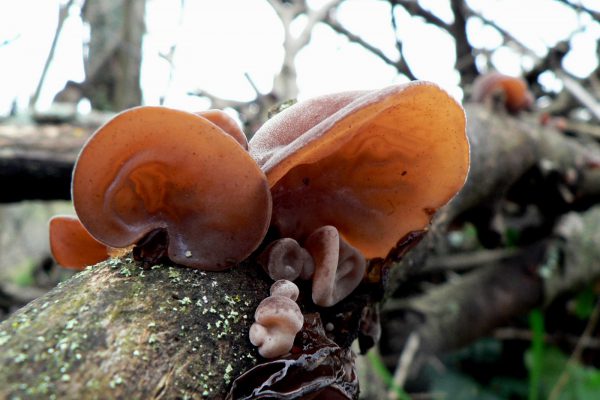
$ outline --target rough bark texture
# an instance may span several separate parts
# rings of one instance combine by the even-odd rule
[[[130,259],[106,261],[78,274],[46,295],[29,304],[0,325],[0,398],[39,398],[82,399],[116,398],[129,399],[224,398],[233,379],[257,362],[257,353],[246,338],[258,301],[268,295],[268,284],[257,276],[253,268],[242,266],[223,273],[206,273],[198,270],[160,265],[144,270]]]

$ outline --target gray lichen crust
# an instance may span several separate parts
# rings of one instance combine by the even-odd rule
[[[107,260],[78,274],[46,295],[26,306],[0,325],[0,397],[13,399],[50,398],[162,398],[222,398],[235,377],[256,363],[256,352],[247,339],[257,300],[268,295],[268,284],[258,278],[254,269],[242,266],[226,272],[214,273],[168,265],[157,265],[145,270],[130,258]]]

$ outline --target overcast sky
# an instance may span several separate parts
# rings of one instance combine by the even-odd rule
[[[192,110],[208,108],[206,101],[187,95],[188,91],[201,88],[221,97],[239,100],[251,100],[255,94],[244,74],[248,74],[261,91],[268,92],[283,57],[283,30],[274,12],[265,0],[187,0],[182,18],[176,0],[149,0],[147,7],[147,33],[144,40],[142,75],[142,86],[145,104],[158,104],[160,96],[166,96],[165,105]],[[503,48],[492,52],[493,65],[503,73],[517,75],[534,64],[536,56],[542,57],[548,46],[572,36],[573,51],[565,58],[564,68],[577,76],[587,76],[596,66],[595,47],[600,37],[600,25],[587,17],[580,17],[566,6],[552,0],[470,0],[469,4],[486,18],[493,19],[533,51],[531,56],[523,57],[517,49]],[[453,67],[455,61],[453,40],[440,30],[398,9],[398,32],[393,32],[389,19],[389,3],[370,0],[348,0],[339,7],[338,18],[347,28],[381,49],[391,58],[396,58],[395,34],[403,40],[405,56],[418,78],[437,82],[460,99],[459,78]],[[24,110],[37,84],[56,28],[59,0],[0,0],[0,43],[9,42],[0,46],[0,116],[7,113],[14,98]],[[377,88],[406,80],[391,67],[324,25],[318,25],[314,30],[312,42],[296,57],[300,98],[342,90]],[[79,17],[79,7],[73,7],[65,25],[38,107],[47,107],[55,93],[62,88],[66,80],[83,81],[82,45],[88,34]],[[470,38],[474,47],[494,50],[503,40],[498,32],[475,19],[468,24]],[[420,2],[449,23],[452,17],[448,0],[429,0]],[[173,43],[178,43],[173,79],[169,81],[169,65],[159,54],[166,53]],[[590,0],[585,6],[594,6],[600,11],[600,0]],[[311,7],[319,7],[324,1],[309,1]],[[293,24],[300,30],[304,21],[300,19]],[[551,77],[544,77],[549,85],[557,85]]]

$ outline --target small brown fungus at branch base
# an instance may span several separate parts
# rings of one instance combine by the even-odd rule
[[[257,248],[266,233],[271,215],[271,199],[266,177],[236,138],[211,121],[216,121],[214,116],[201,117],[194,114],[161,107],[137,107],[119,114],[97,131],[84,146],[75,165],[72,188],[74,206],[82,223],[94,238],[112,247],[126,247],[139,241],[154,230],[166,230],[168,239],[168,257],[178,264],[208,270],[223,270],[244,259]]]
[[[357,398],[359,389],[357,373],[354,364],[355,354],[348,348],[341,348],[326,336],[319,314],[314,313],[305,315],[305,321],[300,334],[296,338],[295,347],[301,348],[301,352],[294,352],[284,358],[270,361],[260,364],[247,371],[235,380],[227,397],[228,400],[273,399],[309,399],[332,400],[349,400]]]
[[[274,241],[262,252],[258,260],[259,262],[273,280],[285,279],[292,281],[298,278],[306,280],[312,277],[314,270],[314,263],[311,255],[292,238],[283,238]]]
[[[139,240],[133,248],[132,252],[134,259],[141,262],[143,268],[148,268],[158,263],[163,262],[165,258],[168,258],[168,235],[165,229],[156,229],[151,231]]]
[[[249,152],[266,174],[273,195],[273,212],[272,223],[282,237],[290,237],[302,243],[314,231],[325,225],[335,226],[344,240],[367,258],[385,257],[401,238],[412,231],[423,230],[430,222],[432,214],[423,210],[436,210],[450,200],[464,184],[469,166],[469,147],[466,135],[464,110],[453,98],[435,84],[424,82],[413,82],[369,92],[348,92],[328,95],[297,103],[281,112],[265,123],[249,142]]]
[[[312,298],[314,303],[320,306],[327,307],[333,306],[350,294],[361,282],[365,273],[367,263],[363,255],[356,249],[344,241],[340,236],[336,228],[332,226],[324,226],[314,231],[306,240],[305,247],[314,259],[315,265],[315,270],[312,280]]]
[[[288,353],[291,349],[296,335],[302,327],[304,320],[302,313],[298,305],[291,297],[297,297],[298,289],[294,283],[288,281],[278,280],[271,288],[271,295],[262,301],[257,308],[255,314],[255,321],[250,328],[249,337],[252,344],[258,347],[259,354],[265,358],[272,358],[279,357]],[[292,285],[297,288],[294,291]]]
[[[79,270],[84,270],[88,265],[93,265],[110,257],[110,248],[92,237],[77,218],[73,216],[65,216],[61,215],[52,217],[49,222],[50,248],[52,255],[58,264],[65,268]]]
[[[499,100],[508,112],[515,114],[521,111],[531,109],[534,102],[534,98],[528,87],[527,83],[521,78],[504,75],[497,72],[491,72],[479,76],[475,79],[472,89],[471,98],[474,102],[485,103],[490,103]]]

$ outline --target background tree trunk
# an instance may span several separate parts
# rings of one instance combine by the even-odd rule
[[[93,108],[99,110],[113,110],[118,111],[141,104],[140,72],[142,40],[145,29],[144,19],[145,13],[145,0],[107,0],[103,1],[86,1],[82,14],[83,20],[90,25],[90,40],[87,58],[85,63],[86,79],[83,85],[83,95],[90,99]]]

